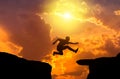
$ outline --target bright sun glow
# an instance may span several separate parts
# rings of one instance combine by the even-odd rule
[[[50,12],[43,14],[42,17],[47,21],[45,22],[51,23],[49,24],[53,27],[52,30],[53,32],[56,31],[59,33],[66,33],[66,34],[70,33],[75,32],[77,28],[80,23],[80,22],[84,22],[84,19],[86,14],[88,10],[87,8],[87,4],[83,1],[81,2],[77,2],[77,0],[76,1],[72,0],[59,0],[57,1],[52,4],[51,4],[50,8]]]
[[[68,20],[72,19],[73,16],[72,15],[70,12],[60,13],[61,12],[57,13],[56,11],[55,15],[56,15]]]
[[[71,19],[72,17],[70,13],[64,13],[63,17],[67,19]]]

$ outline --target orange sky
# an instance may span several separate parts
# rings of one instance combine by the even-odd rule
[[[2,8],[0,8],[0,41],[0,51],[4,51],[9,52],[16,55],[21,56],[28,59],[41,60],[50,63],[52,66],[52,75],[53,79],[86,79],[87,75],[89,72],[88,67],[82,66],[76,64],[76,60],[88,58],[94,58],[106,56],[114,56],[119,52],[120,46],[120,31],[119,33],[120,27],[119,29],[120,23],[119,25],[120,17],[120,8],[119,10],[120,5],[120,1],[110,0],[56,0],[58,1],[54,0],[48,1],[50,0],[45,0],[45,2],[41,0],[34,0],[32,3],[32,0],[29,1],[25,0],[21,0],[21,4],[17,3],[13,0],[8,3],[7,4],[5,0],[0,2]],[[71,37],[70,41],[75,42],[79,42],[79,44],[77,45],[70,45],[73,49],[79,48],[79,50],[76,54],[68,50],[65,50],[63,56],[52,56],[52,52],[56,50],[57,43],[56,45],[52,45],[52,42],[58,37],[64,38],[64,37],[68,35]]]

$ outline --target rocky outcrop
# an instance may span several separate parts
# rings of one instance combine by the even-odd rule
[[[8,52],[0,52],[0,73],[1,71],[0,76],[0,78],[4,78],[2,79],[8,78],[12,79],[13,78],[17,78],[15,79],[19,78],[23,79],[25,78],[29,79],[27,78],[34,79],[52,79],[51,76],[51,69],[52,69],[51,65],[45,62],[31,60],[27,60],[23,58],[21,58],[15,55],[7,53]]]
[[[119,54],[114,57],[104,57],[93,59],[83,59],[76,61],[79,65],[88,65],[89,67],[89,73],[87,79],[120,79],[120,72],[119,74],[120,70],[120,53],[117,53]]]

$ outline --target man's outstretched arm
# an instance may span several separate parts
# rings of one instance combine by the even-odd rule
[[[58,41],[64,40],[63,39],[59,38],[52,43],[53,44],[54,44]]]
[[[54,45],[58,40],[59,39],[55,40],[52,44]]]
[[[69,42],[69,44],[79,44],[79,42]]]

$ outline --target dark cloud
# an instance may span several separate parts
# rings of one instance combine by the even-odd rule
[[[47,0],[0,0],[0,23],[4,25],[4,27],[9,34],[11,36],[9,36],[12,42],[23,47],[23,49],[21,53],[19,54],[21,55],[25,58],[30,59],[39,60],[44,56],[49,53],[51,45],[50,38],[50,30],[51,28],[49,24],[46,24],[44,20],[39,17],[41,16],[36,15],[36,13],[45,11],[44,10],[44,6]]]
[[[95,5],[96,3],[101,5],[105,7],[111,6],[113,8],[117,8],[115,7],[120,8],[118,7],[120,3],[120,1],[118,0],[93,0],[93,2]],[[91,0],[91,1],[92,1],[92,0]]]
[[[118,31],[119,28],[118,28],[120,25],[119,23],[120,17],[116,16],[114,12],[115,11],[120,9],[120,5],[118,4],[120,4],[120,0],[85,0],[88,4],[90,6],[91,14],[95,15],[93,16],[101,20],[104,24],[105,25],[109,26],[109,27]]]

